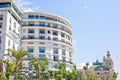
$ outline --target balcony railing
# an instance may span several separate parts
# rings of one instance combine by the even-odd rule
[[[52,26],[43,25],[39,24],[40,25],[32,24],[33,25],[29,24],[27,25],[21,25],[24,27],[28,26],[32,26],[33,28],[33,26],[37,27],[35,26],[40,27],[44,27],[57,29],[64,31],[70,34],[71,36],[72,34],[72,33],[61,28],[56,27]]]
[[[53,39],[43,38],[45,39],[38,38],[40,37],[36,38],[35,37],[33,38],[22,38],[22,40],[32,40],[30,39],[35,40],[46,40],[51,41],[55,41],[67,44],[71,46],[72,46],[72,44],[61,40]]]
[[[74,63],[70,61],[66,61],[65,59],[65,61],[61,60],[57,60],[58,62],[62,62],[71,64],[75,64]],[[53,59],[48,59],[51,61],[56,61]]]
[[[67,23],[61,20],[50,17],[44,16],[39,16],[35,15],[37,16],[33,15],[31,15],[27,18],[23,18],[26,19],[34,19],[45,20],[57,22],[62,24],[67,25]]]

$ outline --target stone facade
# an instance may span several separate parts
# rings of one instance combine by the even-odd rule
[[[112,60],[111,55],[109,51],[107,51],[107,53],[106,57],[103,57],[103,62],[99,62],[98,60],[94,63],[93,64],[89,69],[90,72],[94,73],[95,77],[101,78],[101,80],[111,80],[112,78],[112,76],[114,72],[114,65]]]

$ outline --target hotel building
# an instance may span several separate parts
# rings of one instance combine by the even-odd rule
[[[18,49],[20,46],[20,37],[21,27],[20,23],[21,19],[20,15],[21,13],[20,9],[16,6],[14,2],[10,0],[0,0],[0,58],[2,59],[6,59],[4,56],[4,54],[9,54],[9,52],[5,49],[11,48]]]
[[[14,2],[13,0],[0,0],[0,58],[3,59],[8,59],[4,57],[4,54],[9,54],[6,49],[11,48],[13,48],[18,49],[22,47],[30,52],[31,55],[27,56],[28,59],[31,59],[35,57],[40,58],[40,59],[46,57],[48,58],[50,63],[48,68],[51,70],[55,70],[57,67],[58,62],[62,62],[66,64],[66,68],[67,70],[71,70],[73,68],[72,57],[73,53],[72,40],[72,34],[71,25],[69,22],[69,21],[62,17],[55,15],[46,13],[36,12],[22,12],[17,6]],[[27,67],[31,66],[28,64],[26,64]],[[29,63],[29,61],[28,61],[25,63]]]

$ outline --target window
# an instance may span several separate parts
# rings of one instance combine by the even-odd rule
[[[50,27],[51,26],[49,22],[47,25],[47,27]]]
[[[0,28],[2,28],[2,23],[0,23]]]
[[[48,34],[50,34],[50,31],[48,31]]]
[[[26,31],[26,29],[23,29],[23,33],[27,32]]]
[[[59,46],[56,44],[54,44],[54,46]]]
[[[58,49],[56,47],[54,50],[53,48],[53,53],[56,54],[58,54]]]
[[[44,43],[38,43],[41,44],[46,44]]]
[[[53,28],[57,28],[57,24],[53,24]]]
[[[1,43],[1,36],[0,38],[0,45]]]
[[[28,64],[28,68],[31,69],[32,69],[32,65],[30,64]]]
[[[53,60],[54,58],[54,61],[58,61],[58,56],[54,56]]]
[[[34,33],[34,30],[30,30],[29,28],[28,33]]]
[[[45,30],[39,30],[40,35],[41,34],[45,34]]]
[[[0,15],[0,20],[3,20],[3,15]]]
[[[48,37],[48,41],[49,40],[52,38]]]
[[[40,26],[45,26],[45,23],[44,22],[40,22],[39,25]]]
[[[61,37],[65,37],[65,34],[63,33],[61,33]]]
[[[66,50],[62,49],[62,55],[65,55],[65,51]]]
[[[11,24],[12,21],[11,17],[9,21],[10,21]]]
[[[8,40],[8,46],[10,46],[10,40]]]
[[[39,15],[38,17],[36,14],[35,19],[39,19]]]
[[[73,56],[72,55],[71,51],[70,53],[69,51],[69,57]]]
[[[45,36],[40,36],[39,39],[44,40],[45,40]]]
[[[28,38],[29,39],[34,39],[34,36],[29,35]]]
[[[30,60],[33,59],[33,55],[28,55],[28,59]]]
[[[56,70],[57,68],[57,64],[54,64],[54,66],[53,66]]]
[[[97,74],[99,75],[101,73],[98,72]]]
[[[34,15],[29,15],[29,19],[34,19]]]
[[[45,53],[45,48],[44,47],[40,47],[39,50],[40,53]]]
[[[66,58],[64,57],[62,57],[62,61],[65,62],[66,60]]]
[[[9,27],[9,30],[11,30],[11,24]]]
[[[54,64],[53,66],[56,70],[57,68],[57,64]]]
[[[57,21],[57,19],[49,17],[46,17],[46,20],[55,21]]]
[[[53,38],[54,41],[58,41],[58,38]]]
[[[34,49],[32,47],[28,47],[28,51],[30,52],[34,52]]]
[[[28,42],[28,44],[34,44],[34,42]]]
[[[28,22],[29,26],[34,26],[34,22],[29,22],[29,24]]]
[[[45,16],[40,16],[40,20],[41,19],[45,20],[46,19]]]
[[[13,49],[15,49],[15,44],[13,44]]]
[[[14,21],[14,28],[16,28],[16,23]]]
[[[39,55],[39,59],[44,59],[45,57],[45,55]]]
[[[58,33],[57,31],[53,31],[53,35],[56,35],[57,37]]]

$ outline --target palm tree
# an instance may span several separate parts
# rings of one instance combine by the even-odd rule
[[[10,60],[14,62],[15,62],[15,67],[14,71],[18,73],[18,70],[23,66],[20,66],[24,59],[25,59],[25,55],[26,56],[30,53],[28,51],[23,49],[24,48],[22,48],[18,50],[12,49],[8,49],[9,52],[11,52],[11,54],[7,54],[8,57],[10,57]]]
[[[6,72],[5,73],[7,78],[9,79],[11,75],[14,75],[15,71],[14,73],[15,67],[15,63],[14,62],[6,61],[5,62],[5,68]]]
[[[4,62],[1,58],[0,61],[0,80],[7,80],[7,79],[4,74],[3,71],[3,64]]]
[[[114,72],[112,78],[114,79],[112,80],[116,80],[117,79],[118,73]]]
[[[88,69],[89,63],[88,61],[86,64],[87,69]]]
[[[85,70],[85,75],[87,75],[87,67],[85,66],[83,66],[84,72]]]
[[[6,76],[2,73],[0,71],[0,80],[7,80]]]
[[[77,80],[84,80],[83,77],[83,73],[79,71],[77,71],[77,75],[76,76]]]
[[[30,64],[34,66],[36,73],[36,78],[39,80],[40,78],[40,71],[41,69],[44,70],[47,68],[48,63],[48,59],[46,58],[41,59],[35,58],[33,58],[30,63]]]
[[[65,78],[66,74],[66,67],[64,63],[59,63],[58,66],[57,66],[59,71],[58,72],[60,77],[61,77]]]
[[[87,72],[89,64],[88,61],[85,66],[83,66],[84,71],[85,69],[85,74],[87,77]]]
[[[3,72],[3,60],[0,59],[0,72]]]

